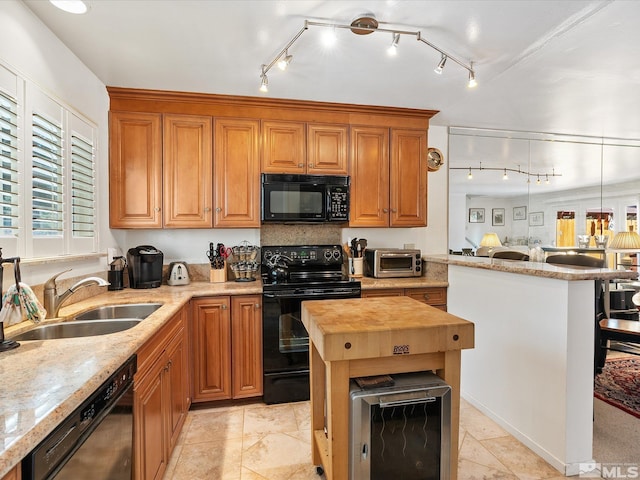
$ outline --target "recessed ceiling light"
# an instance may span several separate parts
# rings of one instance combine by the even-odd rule
[[[78,14],[83,14],[87,12],[88,8],[84,1],[80,0],[49,0],[53,5],[60,9],[69,13]]]

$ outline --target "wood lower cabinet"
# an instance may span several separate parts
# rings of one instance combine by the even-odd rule
[[[192,303],[194,356],[193,361],[193,401],[196,402],[253,397],[262,395],[263,370],[262,365],[262,315],[260,295],[242,295],[230,297],[226,296],[194,299]]]
[[[188,381],[187,314],[186,309],[182,309],[149,341],[138,351],[138,370],[134,378],[134,466],[135,478],[141,480],[161,479],[166,469],[167,464],[187,415],[190,404],[190,393]]]
[[[427,163],[426,159],[427,143],[427,132],[422,130],[369,127],[351,127],[351,152],[349,169],[351,176],[351,217],[349,223],[351,227],[419,227],[427,225]]]
[[[109,181],[110,185],[109,206],[110,228],[162,228],[162,115],[155,113],[111,112],[109,122],[109,156]]]
[[[260,228],[260,165],[259,140],[260,124],[258,120],[235,119],[214,119],[214,190],[215,202],[214,227]]]
[[[403,289],[399,288],[393,289],[362,290],[361,298],[383,297],[392,296],[408,296],[417,300],[445,311],[447,310],[447,292],[446,287],[427,287],[425,288],[409,288]]]
[[[2,480],[21,480],[22,476],[21,475],[21,466],[17,465],[2,478]]]

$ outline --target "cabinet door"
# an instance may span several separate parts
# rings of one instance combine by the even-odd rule
[[[216,119],[214,137],[214,176],[215,206],[214,227],[229,227],[260,228],[260,174],[259,151],[259,121],[255,120],[227,119]]]
[[[230,303],[229,297],[215,297],[204,299],[196,299],[193,303],[193,316],[194,326],[193,330],[194,364],[194,391],[193,402],[226,399],[232,398],[231,385],[231,331],[229,307]]]
[[[145,480],[158,480],[162,478],[167,464],[168,448],[166,440],[166,435],[164,415],[164,396],[163,379],[165,364],[164,356],[160,356],[149,370],[147,375],[140,379],[134,389],[135,455],[134,463],[136,472],[135,478]]]
[[[250,296],[231,296],[232,308],[232,354],[233,398],[243,398],[263,395],[262,340],[262,319],[261,296],[257,295]]]
[[[263,151],[262,162],[262,172],[269,173],[303,173],[306,171],[305,144],[305,124],[301,122],[262,121],[262,135],[263,139],[262,146]]]
[[[110,112],[109,167],[110,190],[109,195],[109,216],[111,228],[162,228],[162,120],[160,114],[142,113]]]
[[[182,427],[186,418],[189,406],[189,386],[187,382],[187,375],[188,361],[186,343],[186,333],[184,329],[180,329],[178,333],[167,347],[165,356],[167,360],[165,374],[163,380],[165,383],[167,399],[167,424],[168,452],[172,451],[178,439]]]
[[[334,125],[308,124],[307,129],[307,173],[312,174],[339,175],[348,175],[348,125]]]
[[[427,225],[427,132],[423,130],[402,130],[392,129],[391,138],[390,198],[390,227],[421,227]]]
[[[163,169],[164,226],[176,228],[209,228],[213,227],[212,214],[212,117],[185,115],[164,115]]]
[[[389,225],[389,132],[387,128],[367,127],[351,127],[350,144],[351,152],[349,169],[351,177],[351,188],[350,227],[385,227]]]

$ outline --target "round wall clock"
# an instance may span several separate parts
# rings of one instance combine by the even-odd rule
[[[435,148],[428,148],[427,156],[428,164],[428,171],[437,171],[444,163],[444,159],[442,153],[439,149]]]

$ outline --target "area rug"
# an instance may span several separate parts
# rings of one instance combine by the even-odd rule
[[[603,372],[595,376],[594,393],[595,397],[620,409],[636,417],[640,418],[640,357],[607,359],[602,371]]]

